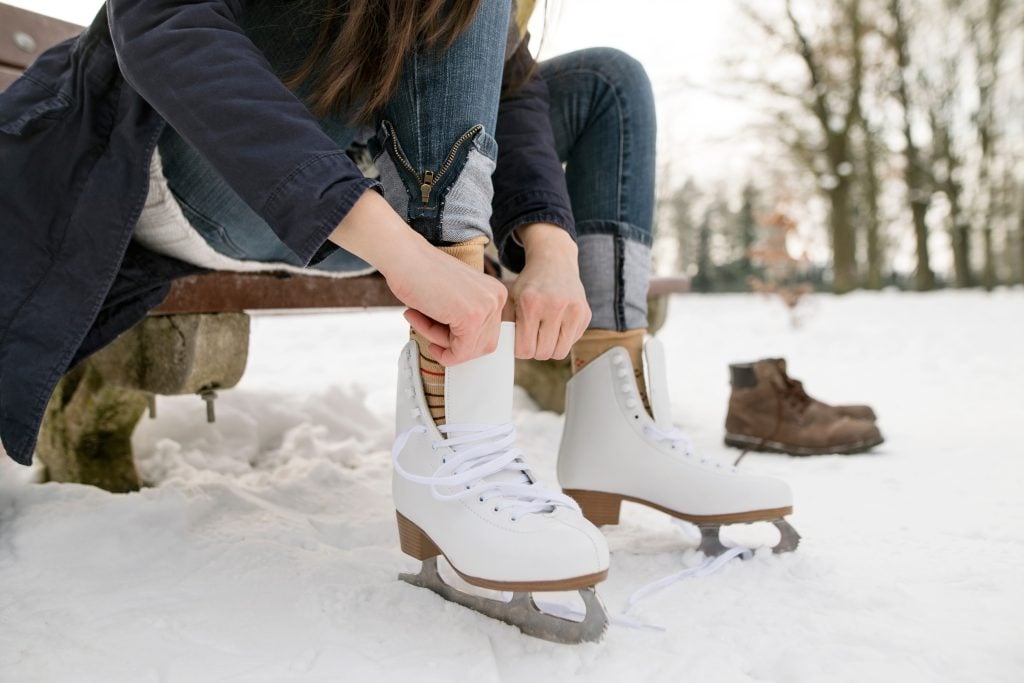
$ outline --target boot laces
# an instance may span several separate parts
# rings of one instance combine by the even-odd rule
[[[515,426],[511,423],[499,424],[447,424],[438,426],[438,430],[447,437],[430,444],[434,451],[447,447],[451,453],[442,458],[442,465],[430,476],[416,475],[404,469],[399,462],[399,456],[411,436],[416,433],[426,433],[426,427],[418,424],[397,436],[392,449],[392,458],[396,473],[409,481],[430,486],[432,496],[439,501],[451,501],[474,496],[481,502],[494,501],[494,511],[510,510],[512,522],[525,514],[550,513],[557,507],[566,507],[579,511],[579,506],[573,499],[534,482],[530,468],[523,458],[523,452],[515,446]],[[451,487],[459,489],[453,493],[443,493],[439,487]]]
[[[682,451],[682,455],[687,458],[699,457],[699,464],[718,469],[723,469],[723,465],[716,461],[703,457],[695,456],[692,439],[684,432],[676,427],[672,427],[668,429],[663,429],[653,424],[644,425],[644,434],[649,438],[657,442],[668,442],[673,450]],[[731,471],[735,471],[735,467],[730,467]]]
[[[793,379],[784,374],[781,378],[783,382],[780,393],[784,399],[788,401],[798,411],[803,412],[810,404],[813,400],[806,392],[801,381]]]

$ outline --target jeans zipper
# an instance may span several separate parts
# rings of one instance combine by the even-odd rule
[[[430,194],[436,182],[442,178],[451,167],[455,160],[459,150],[464,144],[483,130],[483,126],[479,124],[475,125],[458,138],[441,166],[436,173],[430,170],[425,170],[421,177],[402,153],[398,145],[396,132],[391,122],[385,120],[384,124],[388,131],[392,142],[392,149],[395,157],[410,174],[420,182],[421,201],[425,205],[429,204]]]

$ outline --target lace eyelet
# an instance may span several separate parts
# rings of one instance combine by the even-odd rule
[[[493,510],[493,512],[498,513],[500,511],[498,507],[494,507]]]
[[[482,496],[478,498],[479,502],[481,503],[485,502],[483,497]]]
[[[510,520],[512,523],[517,522],[518,518],[514,517],[511,517]]]

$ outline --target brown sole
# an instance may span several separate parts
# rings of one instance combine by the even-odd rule
[[[884,438],[874,439],[827,447],[810,447],[798,446],[772,441],[765,441],[756,437],[727,433],[724,440],[725,444],[731,447],[750,451],[786,454],[796,456],[829,455],[833,454],[842,455],[856,454],[865,452],[884,442]]]
[[[496,581],[469,576],[460,571],[447,557],[422,529],[400,513],[396,511],[401,550],[407,555],[422,561],[442,555],[458,575],[469,584],[483,588],[502,591],[521,592],[572,591],[593,586],[607,578],[608,570],[592,574],[553,581],[538,581],[510,582]]]
[[[766,521],[773,521],[792,514],[792,506],[720,515],[693,515],[672,510],[651,502],[625,495],[594,491],[565,489],[563,492],[577,501],[587,519],[597,526],[619,523],[622,502],[627,501],[640,504],[672,516],[698,525],[748,523]]]

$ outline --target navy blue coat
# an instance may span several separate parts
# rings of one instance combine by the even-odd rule
[[[338,248],[326,239],[362,193],[374,185],[321,129],[303,104],[284,86],[238,24],[246,0],[110,0],[82,35],[49,49],[0,98],[0,439],[10,458],[30,464],[45,408],[59,379],[73,366],[143,319],[148,310],[163,302],[174,279],[207,270],[145,250],[130,238],[148,192],[149,163],[159,136],[168,123],[205,155],[231,186],[307,265],[315,264]],[[508,236],[517,225],[543,219],[574,231],[571,207],[548,118],[546,83],[536,75],[514,94],[502,99],[495,137],[499,146],[492,225],[506,265],[521,268],[523,253]],[[508,64],[520,70],[530,58],[523,44]]]

